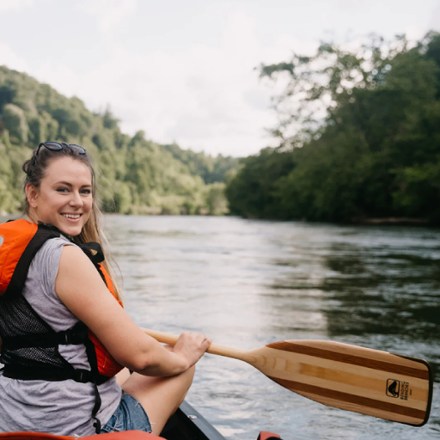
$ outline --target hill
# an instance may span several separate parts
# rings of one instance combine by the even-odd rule
[[[45,140],[56,140],[83,145],[91,156],[97,169],[100,191],[98,195],[105,212],[167,214],[204,214],[217,215],[226,213],[228,209],[224,193],[225,179],[238,167],[239,159],[219,156],[214,157],[181,149],[178,145],[161,145],[146,138],[144,131],[138,131],[133,137],[121,132],[118,120],[108,109],[101,114],[89,111],[81,100],[75,97],[67,98],[48,85],[39,82],[27,74],[0,65],[0,152],[2,159],[0,163],[0,212],[7,213],[15,212],[21,209],[23,176],[21,165],[38,143]]]

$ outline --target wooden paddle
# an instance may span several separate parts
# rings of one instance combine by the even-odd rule
[[[420,426],[427,422],[430,411],[433,383],[430,367],[425,361],[358,346],[323,340],[286,340],[268,344],[261,348],[247,351],[211,344],[208,353],[237,359],[248,363],[270,378],[284,387],[303,396],[326,405],[415,426]],[[177,340],[177,336],[145,329],[146,333],[163,343],[174,345]]]

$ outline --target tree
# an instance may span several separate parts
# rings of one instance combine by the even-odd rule
[[[3,107],[2,118],[2,125],[4,130],[8,130],[10,138],[14,141],[18,143],[26,143],[28,140],[29,129],[24,111],[19,107],[14,104],[8,103]]]
[[[226,192],[230,209],[232,213],[246,217],[271,217],[275,218],[280,216],[278,209],[280,208],[277,190],[277,180],[288,174],[294,167],[293,155],[289,152],[280,153],[268,148],[262,150],[260,154],[243,159],[242,163],[242,167],[236,175],[227,185]]]
[[[397,38],[393,43],[385,44],[383,38],[376,36],[372,36],[369,42],[363,45],[356,53],[343,49],[332,43],[322,43],[314,55],[293,54],[290,61],[260,66],[260,77],[267,78],[275,81],[283,78],[286,83],[284,92],[273,98],[273,105],[280,122],[271,132],[278,137],[283,148],[301,146],[306,142],[319,135],[323,122],[342,104],[351,100],[352,91],[356,88],[361,89],[373,89],[383,81],[390,68],[389,60],[398,53],[404,51],[408,43],[403,36]]]
[[[280,146],[270,152],[263,150],[259,155],[244,160],[242,167],[226,189],[232,212],[246,216],[340,222],[362,221],[372,217],[416,217],[421,221],[439,222],[440,193],[437,186],[440,155],[440,103],[439,99],[440,45],[440,34],[431,33],[420,42],[411,46],[404,37],[397,37],[395,41],[387,44],[381,39],[374,39],[354,53],[339,48],[332,44],[322,44],[314,56],[307,57],[294,55],[291,61],[261,67],[261,75],[275,78],[279,75],[288,75],[286,90],[274,100],[282,123],[273,130],[279,134]],[[285,167],[273,166],[284,159]]]

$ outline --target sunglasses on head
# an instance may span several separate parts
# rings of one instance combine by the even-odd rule
[[[79,155],[86,155],[86,150],[82,146],[75,144],[69,144],[62,142],[63,143],[53,142],[43,142],[41,143],[40,143],[36,151],[35,155],[36,157],[39,153],[41,148],[43,147],[51,151],[56,151],[69,150]]]

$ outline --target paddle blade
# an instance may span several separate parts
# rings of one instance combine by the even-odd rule
[[[281,385],[301,395],[323,404],[343,409],[416,426],[420,426],[427,422],[429,416],[433,383],[429,366],[425,361],[404,357],[381,351],[329,341],[315,340],[288,340],[270,344],[253,352],[255,365],[259,370]]]

